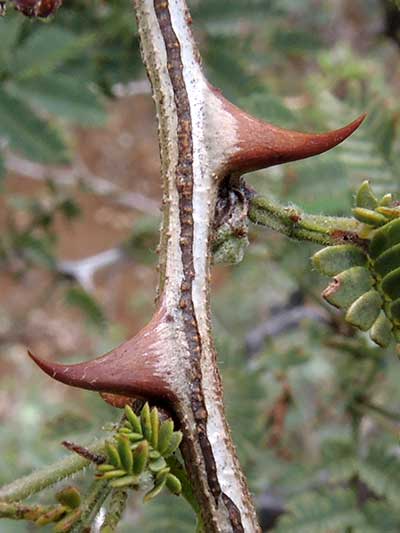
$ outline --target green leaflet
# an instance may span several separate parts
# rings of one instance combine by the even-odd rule
[[[296,498],[289,504],[288,509],[289,513],[280,520],[276,529],[276,533],[326,533],[329,531],[345,531],[349,528],[361,526],[365,523],[365,518],[358,509],[357,503],[354,494],[349,490],[332,490],[328,493],[324,494],[313,492],[306,493]]]
[[[379,201],[374,195],[368,182],[363,182],[356,196],[357,207],[352,212],[361,224],[360,233],[364,237],[365,247],[357,243],[328,247],[316,253],[312,260],[314,265],[321,273],[335,277],[323,293],[323,297],[331,304],[346,311],[346,321],[363,331],[370,331],[370,338],[381,347],[386,347],[394,340],[400,343],[400,210],[391,194],[386,194]]]
[[[81,504],[81,495],[76,487],[70,486],[63,489],[56,494],[56,499],[63,505],[71,509],[77,509]]]
[[[106,120],[106,115],[102,100],[97,92],[90,88],[87,82],[78,78],[74,78],[59,73],[55,74],[54,73],[43,76],[30,78],[22,81],[16,80],[12,86],[12,93],[30,104],[56,116],[75,123],[92,126],[99,126],[104,124]]]
[[[375,260],[386,251],[400,243],[400,219],[396,219],[386,225],[378,230],[374,235],[371,241],[369,252],[369,254],[373,260]]]
[[[0,86],[0,136],[7,140],[11,148],[31,159],[37,161],[44,163],[64,163],[68,162],[68,157],[67,150],[59,133],[45,121],[37,117],[26,104],[26,103],[5,91]]]
[[[357,192],[356,199],[356,204],[358,208],[371,209],[373,210],[377,208],[379,204],[378,200],[374,194],[372,190],[368,181],[364,181],[363,183]]]
[[[370,450],[367,456],[362,460],[360,460],[358,470],[360,478],[372,489],[375,494],[387,498],[397,509],[399,504],[398,496],[400,491],[400,460],[394,455],[390,455],[381,448],[375,447]]]
[[[178,477],[180,473],[176,471],[176,464],[183,470],[183,465],[174,457],[175,463],[167,464],[166,458],[171,456],[178,448],[182,439],[182,433],[174,430],[174,423],[170,418],[161,423],[159,413],[155,407],[150,410],[149,404],[145,403],[140,414],[136,414],[130,406],[125,406],[125,413],[126,419],[118,430],[113,442],[106,443],[107,462],[98,466],[96,475],[97,479],[106,480],[114,489],[133,488],[138,489],[142,483],[148,484],[149,479],[153,479],[153,487],[145,494],[144,501],[152,499],[160,493],[165,485],[174,495],[179,495],[182,491],[182,484]]]
[[[126,406],[125,407],[125,414],[130,425],[132,429],[133,433],[143,435],[142,429],[139,417],[137,416],[129,405],[128,405]]]
[[[346,270],[355,266],[366,266],[368,258],[364,251],[357,247],[349,244],[350,245],[341,245],[325,248],[315,254],[312,259],[313,264],[315,268],[325,275],[330,276],[335,276]]]
[[[363,331],[368,331],[374,324],[380,313],[382,307],[383,301],[380,295],[376,290],[372,289],[361,296],[351,305],[346,314],[346,319],[349,323]]]
[[[388,346],[392,340],[392,324],[383,311],[381,311],[377,319],[373,325],[371,329],[370,336],[373,341],[378,345],[384,348]]]
[[[40,76],[47,74],[66,61],[79,56],[89,45],[93,43],[95,36],[86,34],[80,37],[73,33],[55,26],[44,25],[28,37],[18,49],[13,62],[13,73],[20,79],[26,79],[31,77]]]
[[[369,291],[373,286],[374,280],[368,269],[364,267],[352,267],[336,276],[334,278],[332,282],[323,293],[323,298],[336,307],[346,309],[365,293]]]

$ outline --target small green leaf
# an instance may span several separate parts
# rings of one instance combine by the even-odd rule
[[[79,507],[81,503],[81,498],[80,493],[76,487],[70,486],[63,489],[56,494],[56,498],[59,503],[71,509],[75,509]]]
[[[331,304],[339,308],[347,308],[357,299],[372,288],[374,281],[368,269],[363,267],[354,267],[336,276],[327,288],[323,293],[323,297]]]
[[[79,79],[57,73],[37,78],[32,78],[18,82],[13,85],[13,93],[32,105],[56,116],[78,124],[93,126],[97,126],[104,125],[106,118],[106,112],[99,94],[88,86],[86,82]]]
[[[371,290],[359,297],[349,308],[346,314],[346,319],[349,323],[363,331],[368,331],[374,324],[381,310],[383,302],[381,297],[376,290]]]
[[[97,466],[97,471],[101,473],[106,472],[107,472],[111,471],[115,469],[115,466],[110,464],[102,464]]]
[[[123,467],[129,475],[132,473],[133,461],[133,456],[128,438],[127,438],[119,434],[117,444],[118,442],[118,451],[121,462]]]
[[[182,491],[182,485],[180,481],[177,477],[172,474],[168,474],[166,480],[166,485],[169,490],[174,494],[176,495],[180,495]]]
[[[125,414],[129,422],[132,427],[134,433],[138,434],[143,435],[141,423],[139,417],[137,416],[129,405],[125,405]]]
[[[386,276],[388,274],[392,271],[400,267],[400,244],[399,244],[392,247],[379,256],[374,263],[374,271],[382,277]]]
[[[110,484],[112,487],[116,489],[138,484],[138,479],[135,475],[131,475],[129,476],[125,476],[120,478],[116,480],[111,481]]]
[[[163,455],[168,448],[170,440],[172,436],[174,428],[173,420],[169,419],[162,422],[160,429],[159,436],[158,448],[160,453]]]
[[[143,440],[143,436],[142,434],[130,432],[131,433],[126,434],[129,440],[133,442],[137,442],[138,441]]]
[[[379,213],[385,216],[386,218],[391,219],[395,219],[400,217],[400,207],[396,206],[394,207],[379,207],[375,210]]]
[[[390,306],[390,316],[391,314],[393,321],[397,324],[395,325],[400,325],[400,299],[396,299]]]
[[[393,330],[393,335],[397,343],[400,343],[400,327],[394,327]]]
[[[153,489],[146,493],[143,500],[145,502],[147,502],[155,498],[163,489],[166,483],[166,478],[164,478],[164,479],[154,486]]]
[[[359,247],[349,244],[324,248],[315,254],[312,259],[313,264],[316,269],[323,274],[329,276],[335,276],[348,269],[357,266],[366,266],[367,262],[367,256]]]
[[[376,231],[371,241],[370,246],[369,252],[372,259],[375,259],[382,254],[387,250],[392,247],[400,243],[400,219],[396,219],[382,227],[377,230]]]
[[[103,473],[100,477],[103,479],[109,480],[110,479],[118,478],[122,477],[126,475],[126,471],[122,469],[117,469],[119,470],[115,470]]]
[[[182,440],[183,436],[182,432],[178,431],[177,431],[172,434],[172,435],[170,439],[169,444],[167,448],[163,454],[164,457],[167,457],[173,454],[178,448]]]
[[[105,445],[105,449],[109,463],[113,465],[117,468],[121,468],[122,464],[116,447],[112,444],[108,442]]]
[[[86,34],[80,37],[73,33],[56,26],[43,25],[41,28],[31,34],[18,49],[13,62],[13,71],[20,79],[37,76],[42,76],[47,74],[66,61],[74,58],[78,56],[86,49],[88,45],[93,43],[95,36]]]
[[[152,428],[150,412],[149,404],[146,402],[142,409],[140,417],[143,434],[144,438],[151,442]]]
[[[375,196],[368,181],[364,181],[358,191],[356,197],[356,206],[360,208],[366,208],[364,209],[374,210],[378,205],[378,200]]]
[[[384,215],[379,213],[374,210],[363,208],[357,207],[352,210],[353,215],[356,219],[365,224],[373,226],[381,226],[385,225],[388,221]]]
[[[170,471],[170,469],[169,467],[165,467],[157,472],[155,478],[157,483],[161,481],[167,476]]]
[[[379,203],[379,206],[386,207],[391,206],[393,203],[394,199],[392,194],[390,193],[383,196]]]
[[[138,476],[143,472],[146,466],[148,460],[149,452],[149,445],[147,441],[143,441],[135,450],[133,456],[134,460],[133,469],[133,473]]]
[[[381,288],[385,295],[387,295],[390,299],[394,300],[400,298],[400,266],[388,274],[384,277],[381,283]]]
[[[0,87],[0,138],[3,137],[8,141],[12,149],[35,161],[52,164],[59,163],[65,163],[69,161],[66,147],[57,131],[49,126],[48,123],[37,117],[27,105],[22,101],[6,92]]]
[[[386,316],[384,312],[382,311],[375,322],[371,329],[370,336],[373,341],[380,346],[384,348],[388,347],[392,341],[393,338],[392,333],[392,324]]]
[[[162,470],[166,467],[166,462],[164,458],[165,457],[158,457],[160,458],[150,461],[149,466],[150,471],[154,473],[158,472]]]
[[[151,419],[151,436],[150,443],[153,448],[158,448],[159,432],[160,423],[159,418],[158,411],[156,407],[154,407],[151,411],[150,417]]]
[[[158,459],[161,455],[159,451],[155,450],[151,450],[149,453],[149,458],[152,459]]]

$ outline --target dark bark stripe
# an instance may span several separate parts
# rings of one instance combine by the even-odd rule
[[[169,75],[173,89],[178,121],[178,159],[175,174],[179,200],[180,222],[181,227],[180,244],[184,277],[181,287],[180,306],[185,327],[185,333],[191,357],[191,407],[197,427],[198,439],[203,455],[209,489],[213,495],[218,506],[222,494],[222,501],[227,510],[233,531],[240,533],[243,529],[239,510],[228,496],[222,493],[218,478],[216,464],[211,445],[207,435],[207,420],[208,416],[202,388],[202,375],[200,362],[202,346],[192,298],[192,283],[195,275],[193,260],[194,223],[193,218],[193,153],[192,120],[189,99],[184,78],[180,42],[172,26],[168,2],[164,0],[154,0],[155,11],[166,48]]]

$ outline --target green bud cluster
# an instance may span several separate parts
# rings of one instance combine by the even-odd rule
[[[171,471],[166,459],[176,452],[182,440],[182,433],[174,430],[174,423],[170,418],[161,422],[158,411],[155,406],[151,411],[147,402],[138,417],[129,406],[125,407],[126,420],[119,429],[113,442],[107,442],[106,447],[107,461],[97,467],[97,478],[109,481],[111,486],[115,489],[128,488],[138,488],[143,481],[149,477],[153,480],[153,487],[144,495],[144,501],[149,501],[160,493],[165,486],[174,494],[179,495],[182,490],[181,482]]]
[[[218,229],[215,233],[213,240],[213,260],[215,264],[229,264],[233,265],[238,264],[242,261],[245,253],[249,245],[248,234],[248,230],[239,231],[235,228],[233,228],[227,223],[218,228]]]
[[[47,525],[51,523],[55,523],[53,530],[57,533],[67,533],[78,520],[81,515],[81,497],[78,489],[72,486],[66,487],[56,494],[56,498],[60,504],[55,508],[39,517],[35,522],[36,525],[40,527]]]
[[[389,193],[378,200],[372,191],[368,182],[363,182],[356,196],[356,206],[353,210],[354,217],[362,223],[359,236],[368,244],[364,249],[356,243],[326,247],[313,256],[313,264],[323,274],[333,276],[333,280],[323,293],[323,297],[331,304],[346,311],[346,321],[363,331],[370,331],[370,337],[378,346],[386,347],[394,340],[400,343],[400,207]]]
[[[248,232],[247,203],[242,200],[240,195],[238,196],[232,192],[224,208],[227,211],[214,229],[214,233],[212,243],[213,260],[215,264],[237,264],[241,262],[249,245]]]

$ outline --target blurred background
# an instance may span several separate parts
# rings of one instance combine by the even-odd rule
[[[134,13],[128,0],[68,0],[51,23],[32,22],[12,12],[0,20],[0,456],[0,485],[67,455],[59,443],[66,438],[85,445],[119,416],[95,394],[68,388],[45,377],[26,356],[27,348],[43,357],[70,364],[103,353],[139,330],[151,316],[155,296],[160,187],[155,111],[140,58]],[[269,231],[251,227],[249,249],[241,265],[215,267],[213,277],[214,323],[225,389],[228,415],[240,456],[256,498],[264,530],[303,532],[400,532],[399,494],[400,490],[400,366],[394,345],[385,351],[372,346],[367,337],[346,325],[341,315],[325,305],[319,295],[327,281],[312,271],[309,259],[316,247],[291,242]],[[248,175],[248,182],[261,193],[314,213],[349,214],[354,192],[364,179],[370,179],[377,193],[400,192],[400,12],[392,0],[191,0],[194,28],[209,79],[237,104],[260,117],[280,125],[307,131],[322,131],[343,125],[367,110],[369,119],[343,146],[317,158]],[[194,520],[184,501],[167,495],[145,506],[135,492],[120,532],[194,532]],[[0,522],[1,533],[14,533],[34,530],[25,523]],[[73,481],[84,488],[84,477]]]

